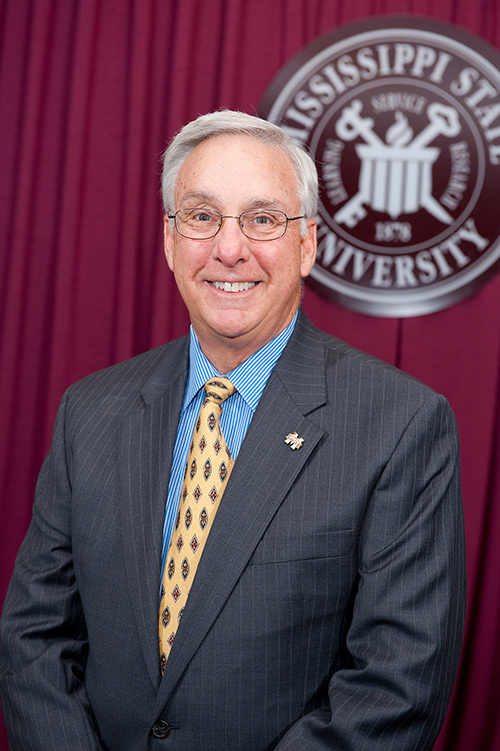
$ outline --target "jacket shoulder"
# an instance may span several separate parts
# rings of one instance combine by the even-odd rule
[[[402,399],[408,400],[415,406],[421,405],[428,400],[446,402],[445,398],[437,393],[433,388],[395,366],[356,348],[342,340],[313,326],[314,333],[323,344],[325,356],[325,369],[327,384],[335,383],[336,387],[343,390],[363,392],[364,398],[379,401],[383,398],[385,403],[388,399],[397,399],[400,405]]]
[[[65,395],[69,414],[103,410],[109,413],[125,413],[143,407],[143,394],[161,394],[173,380],[181,376],[185,378],[189,345],[189,337],[183,337],[91,374],[70,386]]]
[[[338,410],[344,407],[369,410],[371,414],[379,412],[381,408],[396,411],[398,415],[413,413],[426,402],[446,402],[433,389],[402,370],[356,348],[336,337],[314,326],[300,309],[296,328],[276,367],[281,380],[291,395],[307,412],[321,403]]]

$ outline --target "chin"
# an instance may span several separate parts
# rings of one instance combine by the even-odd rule
[[[251,330],[254,326],[254,322],[250,320],[247,316],[242,315],[240,311],[220,311],[219,315],[211,327],[213,331],[221,336],[234,337],[245,333]]]
[[[247,327],[237,326],[226,326],[223,328],[214,329],[215,334],[219,337],[225,339],[235,339],[249,333],[249,329]]]

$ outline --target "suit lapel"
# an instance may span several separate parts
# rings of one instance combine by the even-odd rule
[[[259,541],[293,483],[324,433],[306,414],[325,402],[324,349],[319,333],[301,316],[294,333],[269,379],[241,449],[205,547],[189,597],[182,623],[177,635],[158,694],[156,709],[159,713],[173,691],[183,672],[222,608],[250,559]],[[304,440],[300,450],[293,450],[285,442],[285,436],[296,431]],[[311,381],[315,384],[311,392]]]
[[[174,352],[169,354],[142,390],[143,408],[122,418],[120,437],[120,467],[122,523],[127,578],[129,583],[129,594],[147,669],[155,686],[159,682],[158,632],[158,595],[160,576],[160,562],[165,505],[172,455],[185,385],[188,347],[176,342],[173,348]]]

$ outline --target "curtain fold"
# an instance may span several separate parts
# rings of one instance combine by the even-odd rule
[[[495,0],[327,0],[144,0],[0,0],[0,391],[3,403],[0,440],[0,603],[4,596],[17,549],[29,523],[35,480],[50,442],[55,413],[64,390],[78,378],[186,333],[189,319],[164,259],[162,245],[162,211],[159,196],[160,154],[181,125],[203,112],[226,106],[254,113],[267,86],[284,63],[316,37],[346,23],[379,14],[416,14],[453,22],[500,48],[500,10]],[[497,675],[500,664],[500,564],[497,552],[500,540],[500,275],[496,276],[474,297],[439,313],[407,320],[371,318],[342,309],[309,287],[304,300],[305,311],[318,326],[400,367],[444,393],[457,413],[462,447],[462,471],[468,547],[469,598],[466,640],[459,678],[446,723],[436,748],[441,751],[499,751],[500,739]],[[5,736],[0,728],[0,748],[6,748]]]

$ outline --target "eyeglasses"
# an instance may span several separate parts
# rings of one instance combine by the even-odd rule
[[[283,212],[279,210],[249,210],[242,212],[239,216],[227,215],[221,215],[219,211],[196,208],[186,208],[178,210],[174,215],[168,215],[168,219],[173,219],[178,233],[185,238],[197,240],[203,240],[215,237],[222,227],[223,221],[227,218],[236,218],[242,233],[249,239],[261,241],[270,241],[278,239],[286,233],[288,222],[304,218],[303,216],[289,217]]]

